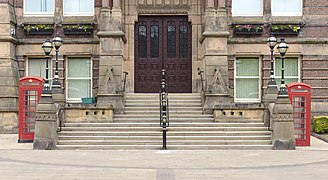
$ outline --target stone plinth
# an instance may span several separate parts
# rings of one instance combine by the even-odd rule
[[[36,116],[35,132],[34,136],[33,149],[40,150],[52,150],[56,149],[57,141],[57,119],[56,108],[53,100],[51,94],[42,94],[41,97],[39,104],[37,105]]]
[[[208,93],[206,94],[205,95],[205,100],[203,108],[204,113],[208,114],[212,114],[213,112],[213,110],[216,105],[228,103],[227,100],[229,96],[228,94],[212,94]]]
[[[124,113],[125,102],[124,99],[123,94],[98,94],[97,97],[97,103],[96,107],[101,108],[112,108],[115,114],[119,114]]]
[[[277,100],[273,108],[272,118],[273,126],[272,124],[273,133],[272,138],[273,148],[277,150],[291,150],[295,149],[295,141],[294,124],[292,115],[293,109],[293,108],[288,97],[289,96],[278,96]]]

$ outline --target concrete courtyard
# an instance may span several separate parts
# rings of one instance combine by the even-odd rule
[[[62,180],[71,179],[107,179],[114,180],[118,179],[127,180],[133,179],[148,180],[196,180],[219,179],[276,179],[283,180],[326,179],[328,176],[328,144],[322,141],[312,137],[311,147],[299,147],[294,151],[276,151],[272,150],[252,151],[236,151],[232,150],[228,151],[125,151],[42,151],[32,150],[32,144],[17,144],[17,135],[10,135],[2,134],[0,137],[0,180],[19,179],[58,179]]]

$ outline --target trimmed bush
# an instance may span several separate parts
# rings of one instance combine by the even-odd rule
[[[328,116],[317,116],[319,117],[314,117],[313,124],[313,131],[316,133],[323,133],[328,132]]]

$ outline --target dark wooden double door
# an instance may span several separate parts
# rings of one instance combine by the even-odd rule
[[[192,75],[191,68],[192,70],[191,51],[192,48],[191,43],[191,26],[188,20],[187,16],[139,16],[139,18],[135,28],[135,92],[140,93],[151,93],[160,91],[161,76],[160,76],[162,69],[165,69],[167,73],[168,92],[183,93],[191,92],[192,86]]]

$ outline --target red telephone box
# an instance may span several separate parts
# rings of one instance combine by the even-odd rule
[[[43,87],[43,78],[39,77],[29,76],[28,77],[24,77],[20,79],[19,90],[19,98],[18,96],[19,104],[19,113],[18,118],[19,116],[18,125],[18,130],[19,134],[18,141],[19,143],[26,142],[33,142],[34,136],[35,125],[36,115],[36,111],[37,105],[40,99]]]
[[[293,107],[293,114],[295,133],[296,146],[310,146],[310,136],[311,104],[311,91],[310,93],[311,88],[309,85],[302,83],[292,83],[287,85],[288,89],[289,98]]]

